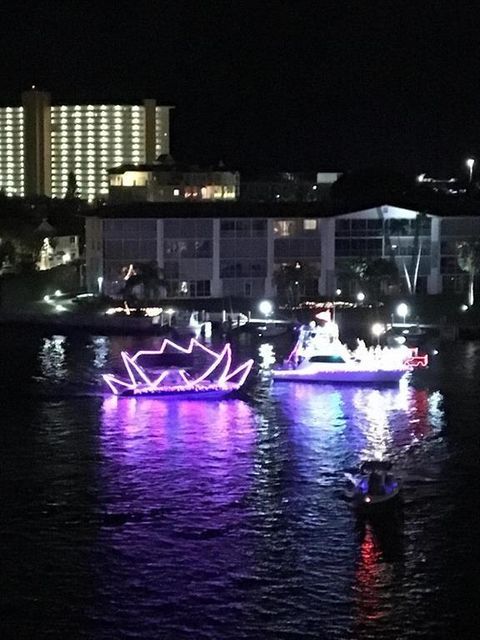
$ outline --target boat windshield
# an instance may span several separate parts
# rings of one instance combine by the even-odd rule
[[[314,363],[345,363],[344,357],[337,355],[317,355],[313,356],[309,359],[309,362]]]

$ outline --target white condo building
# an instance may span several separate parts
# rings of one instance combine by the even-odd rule
[[[65,197],[70,171],[75,175],[79,197],[90,200],[108,195],[108,168],[119,164],[151,162],[160,155],[169,153],[170,106],[157,106],[155,100],[144,100],[141,105],[50,105],[50,94],[33,89],[22,94],[22,107],[0,107],[0,187],[7,195],[26,196],[44,195],[59,198]]]
[[[284,265],[308,264],[316,274],[309,284],[309,295],[333,296],[338,286],[346,296],[354,296],[362,284],[351,276],[351,265],[358,259],[373,261],[379,258],[395,262],[400,279],[415,281],[417,292],[463,294],[467,289],[469,275],[460,269],[456,255],[458,242],[479,238],[480,220],[475,216],[441,216],[385,205],[359,211],[335,215],[316,203],[265,203],[217,202],[200,204],[184,203],[133,203],[99,208],[96,214],[86,218],[86,262],[87,280],[90,291],[100,290],[111,297],[121,297],[127,273],[139,263],[155,263],[162,272],[170,296],[214,297],[231,296],[258,298],[275,294],[275,273]]]

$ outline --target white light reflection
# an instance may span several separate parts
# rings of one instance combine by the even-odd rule
[[[391,437],[389,419],[389,412],[392,408],[393,403],[393,399],[391,395],[376,389],[359,389],[354,393],[353,400],[353,404],[356,410],[358,419],[358,425],[361,429],[365,438],[364,446],[360,454],[361,459],[373,459],[382,460],[385,456],[391,444]]]
[[[107,362],[109,350],[109,339],[105,337],[101,336],[97,336],[92,339],[93,345],[94,354],[93,367],[103,369]]]
[[[258,349],[259,359],[259,365],[261,370],[269,370],[276,361],[275,352],[272,344],[268,343],[262,343]]]
[[[57,335],[50,338],[45,338],[39,356],[41,372],[48,379],[56,381],[64,381],[67,371],[65,357],[65,351],[66,337]]]

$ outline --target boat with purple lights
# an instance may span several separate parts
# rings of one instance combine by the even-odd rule
[[[184,347],[168,339],[164,339],[158,350],[141,350],[132,355],[122,350],[121,356],[128,377],[124,378],[111,374],[103,374],[103,378],[115,396],[140,396],[190,399],[219,399],[238,391],[244,384],[253,365],[253,360],[249,360],[232,369],[232,353],[230,344],[226,343],[220,352],[216,352],[192,338],[188,346]],[[197,354],[202,356],[206,363],[202,371],[192,373],[193,366],[179,366],[170,364],[167,357],[173,354],[187,356],[193,365],[193,359]]]
[[[427,365],[428,356],[418,356],[418,351],[404,346],[392,347],[367,347],[363,341],[358,340],[357,348],[352,351],[338,339],[338,326],[330,320],[325,318],[320,326],[313,322],[301,329],[298,340],[288,358],[280,368],[272,370],[273,379],[277,381],[290,381],[325,383],[350,383],[354,384],[375,383],[397,383],[416,367]]]

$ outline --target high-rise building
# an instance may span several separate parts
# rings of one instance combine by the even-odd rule
[[[50,105],[50,94],[33,89],[22,94],[22,107],[0,107],[0,188],[8,195],[28,196],[45,195],[60,198],[64,197],[67,189],[69,172],[74,172],[80,197],[91,200],[108,194],[108,168],[119,164],[151,162],[159,155],[169,153],[169,116],[170,106],[157,106],[155,100],[147,99],[140,105]]]

